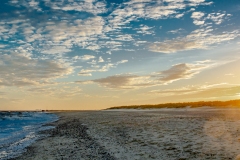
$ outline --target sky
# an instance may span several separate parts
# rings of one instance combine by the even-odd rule
[[[38,109],[59,110],[95,110],[124,105],[153,104],[172,102],[205,101],[240,99],[240,0],[121,0],[117,1],[109,0],[0,0],[0,110],[34,110]]]

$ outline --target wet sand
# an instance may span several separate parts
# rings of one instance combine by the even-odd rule
[[[78,160],[100,159],[111,160],[117,159],[122,160],[132,160],[136,159],[143,160],[149,159],[170,160],[203,160],[207,159],[226,160],[238,159],[240,152],[240,109],[234,109],[220,110],[208,108],[200,109],[172,109],[150,110],[131,110],[79,112],[61,112],[57,113],[60,117],[59,121],[53,123],[57,128],[44,132],[50,136],[40,140],[30,146],[24,154],[16,159],[25,160],[67,159]]]

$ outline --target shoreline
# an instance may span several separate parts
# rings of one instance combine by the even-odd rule
[[[55,114],[59,117],[57,121],[48,123],[43,126],[54,126],[54,128],[38,132],[40,134],[47,135],[46,137],[42,137],[26,148],[26,152],[18,157],[12,158],[8,160],[12,160],[48,159],[66,159],[70,158],[74,159],[78,159],[78,157],[89,159],[101,159],[114,160],[115,158],[110,155],[106,150],[90,137],[87,133],[87,126],[83,124],[78,120],[73,118],[73,119],[64,116],[65,114],[70,113],[89,112],[90,111],[60,111],[56,112],[49,112]],[[59,152],[51,157],[51,155],[45,152],[52,152],[55,148],[59,148],[65,153],[63,155]],[[92,147],[92,150],[87,153],[81,152],[81,156],[79,150],[86,150]],[[92,154],[96,148],[98,149],[98,153]],[[49,143],[53,142],[55,145],[51,146],[51,143],[49,147]],[[71,156],[75,153],[77,153],[76,156]],[[46,153],[47,157],[44,156]],[[51,147],[56,147],[52,149]]]
[[[20,156],[25,151],[27,147],[34,143],[35,141],[44,137],[46,135],[40,134],[38,134],[42,131],[47,130],[53,128],[49,125],[45,125],[45,124],[53,122],[57,120],[58,118],[55,114],[47,113],[25,112],[1,112],[0,115],[1,126],[0,137],[0,159],[6,160],[9,159]]]
[[[218,110],[211,112],[204,110],[190,110],[189,112],[181,111],[154,111],[149,110],[144,112],[112,111],[97,111],[61,112],[53,113],[59,115],[59,120],[50,124],[56,128],[44,131],[45,134],[51,135],[32,144],[22,156],[10,160],[65,159],[71,159],[75,160],[82,159],[106,159],[110,160],[121,159],[125,159],[129,160],[136,159],[182,159],[186,160],[191,159],[195,160],[206,159],[233,159],[240,160],[236,158],[240,153],[240,118],[235,110],[223,111]]]

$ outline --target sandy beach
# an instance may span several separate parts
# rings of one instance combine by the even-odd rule
[[[171,160],[203,160],[207,159],[226,160],[239,159],[240,149],[240,109],[221,109],[202,108],[198,109],[171,109],[149,110],[122,110],[74,112],[63,112],[55,113],[60,117],[59,121],[52,123],[56,128],[43,132],[50,136],[39,140],[28,148],[26,152],[21,157],[15,158],[18,160],[39,160],[54,159],[58,160],[65,159],[80,160],[99,159],[112,160],[117,159],[121,160],[148,159]]]

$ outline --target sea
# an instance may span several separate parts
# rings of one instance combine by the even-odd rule
[[[58,116],[52,113],[42,112],[7,112],[3,111],[5,112],[0,112],[0,159],[3,160],[14,158],[20,155],[25,151],[27,147],[37,140],[48,135],[39,134],[39,131],[41,131],[53,128],[53,126],[45,125],[47,123],[53,122],[58,120]]]

